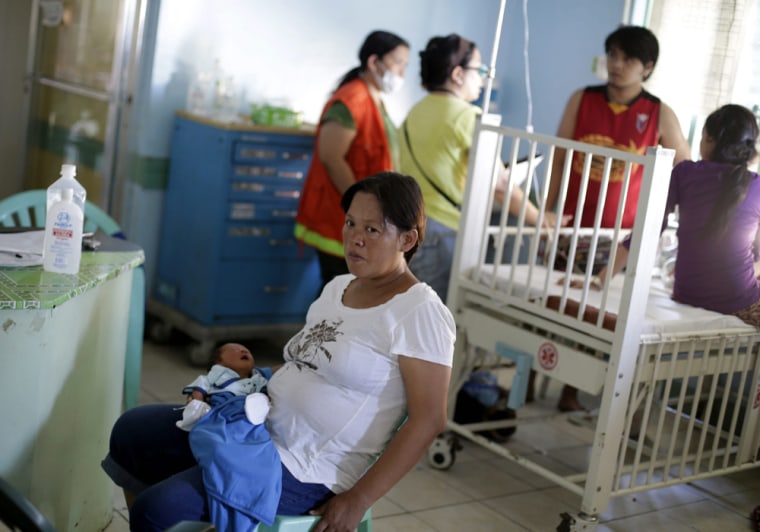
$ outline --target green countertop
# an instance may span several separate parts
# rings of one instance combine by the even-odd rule
[[[82,252],[79,274],[73,275],[45,272],[41,266],[15,267],[0,267],[0,310],[49,309],[56,307],[84,292],[140,265],[144,260],[143,250],[134,245],[130,251],[108,251]]]

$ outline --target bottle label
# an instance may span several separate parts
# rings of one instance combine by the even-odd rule
[[[76,240],[81,232],[75,224],[82,222],[73,213],[64,209],[57,212],[51,212],[51,222],[48,234],[50,240],[46,239],[46,246],[44,262],[46,270],[52,267],[54,271],[66,273],[77,273],[79,260],[79,244]],[[62,209],[64,204],[59,204]],[[72,208],[78,208],[71,204]],[[57,210],[58,206],[53,208]]]
[[[64,229],[53,226],[52,233],[55,238],[65,239],[69,239],[73,237],[73,230],[69,229]]]
[[[63,239],[68,239],[72,238],[74,233],[71,222],[71,217],[68,212],[62,211],[57,214],[52,230],[53,237]]]

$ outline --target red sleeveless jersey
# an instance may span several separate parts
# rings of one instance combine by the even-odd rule
[[[658,126],[659,122],[660,100],[644,90],[626,106],[608,101],[605,85],[585,88],[578,111],[573,139],[583,142],[636,153],[644,154],[648,146],[657,146],[659,138]],[[613,164],[603,209],[601,227],[613,227],[624,178],[624,164]],[[581,226],[592,226],[599,201],[599,194],[603,169],[603,160],[595,158],[592,165],[581,222]],[[622,224],[622,228],[632,228],[642,180],[643,168],[639,165],[633,165]],[[573,161],[564,213],[574,215],[577,207],[584,161],[584,155],[575,153]]]

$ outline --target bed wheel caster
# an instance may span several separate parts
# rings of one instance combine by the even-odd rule
[[[570,532],[571,528],[574,524],[575,520],[570,514],[565,512],[560,514],[561,520],[560,524],[557,526],[556,531],[559,532]]]
[[[162,344],[168,343],[171,338],[173,328],[170,324],[159,318],[151,318],[148,325],[148,335],[151,340],[157,343]]]
[[[435,439],[429,449],[427,455],[429,464],[433,469],[445,470],[449,469],[455,462],[456,452],[460,447],[456,438],[453,434],[442,434]]]
[[[598,523],[598,517],[592,515],[586,514],[582,512],[576,515],[572,515],[566,512],[560,514],[561,520],[560,524],[557,526],[556,531],[559,532],[592,531],[596,530]]]

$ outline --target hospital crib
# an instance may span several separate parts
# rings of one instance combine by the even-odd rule
[[[428,455],[432,466],[451,467],[457,448],[453,434],[476,442],[504,458],[515,462],[583,497],[579,511],[559,517],[559,530],[594,530],[611,497],[757,467],[760,432],[759,331],[734,317],[676,303],[670,297],[669,279],[657,262],[657,249],[673,157],[672,149],[651,148],[643,155],[482,123],[476,129],[447,302],[457,323],[457,342],[449,401],[452,411],[456,396],[469,374],[494,355],[515,365],[509,404],[518,409],[524,402],[529,369],[602,398],[592,431],[588,471],[568,476],[477,435],[479,429],[541,421],[518,416],[516,422],[462,425],[449,420],[449,432],[434,443]],[[538,228],[524,224],[525,203],[514,225],[509,225],[506,211],[492,218],[502,152],[513,169],[520,156],[528,155],[527,189],[534,189],[542,221],[552,165],[560,150],[566,150],[558,202],[559,213],[563,211],[572,163],[581,173],[578,207],[570,227]],[[619,180],[623,185],[614,228],[602,228],[599,212],[592,227],[581,227],[579,219],[590,179],[600,180],[602,199],[611,180]],[[625,272],[605,281],[600,291],[591,287],[603,239],[620,242],[629,232],[633,236]],[[622,215],[633,169],[639,164],[644,170],[634,228],[622,229]],[[589,264],[579,265],[575,259],[582,244]],[[567,260],[560,269],[556,265],[564,244]],[[613,262],[617,247],[613,244],[609,261]],[[545,163],[536,168],[539,152]]]

